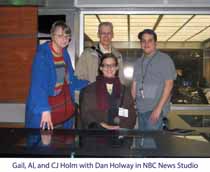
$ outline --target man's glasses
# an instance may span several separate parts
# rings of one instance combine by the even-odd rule
[[[111,36],[112,34],[112,32],[100,32],[100,35],[103,36]]]

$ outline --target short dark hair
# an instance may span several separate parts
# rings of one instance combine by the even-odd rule
[[[103,74],[100,69],[100,67],[104,66],[103,65],[103,61],[108,58],[111,58],[115,60],[115,63],[117,67],[118,65],[118,58],[114,55],[111,53],[105,53],[105,55],[104,53],[102,57],[101,57],[99,65],[98,70],[99,75],[103,75]],[[118,76],[118,72],[117,70],[115,75]]]
[[[155,42],[157,41],[157,35],[154,30],[150,29],[145,29],[141,32],[139,32],[138,37],[141,42],[142,39],[144,34],[148,34],[153,35]]]

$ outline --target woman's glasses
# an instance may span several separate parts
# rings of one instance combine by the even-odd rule
[[[117,67],[116,64],[102,64],[102,67],[106,69],[110,68],[113,69]]]
[[[53,34],[56,36],[60,39],[66,39],[70,40],[71,36],[70,38],[70,35],[66,34]]]

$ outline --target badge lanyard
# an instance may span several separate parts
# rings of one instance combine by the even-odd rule
[[[145,79],[148,69],[148,68],[151,63],[153,59],[156,54],[156,53],[151,57],[149,57],[150,59],[146,65],[145,70],[143,70],[145,57],[144,56],[141,64],[141,68],[142,78],[140,92],[143,99],[144,97],[144,83]]]

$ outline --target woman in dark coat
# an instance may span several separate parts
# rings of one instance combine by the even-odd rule
[[[110,54],[105,54],[102,58],[99,67],[99,76],[97,76],[96,81],[88,86],[82,90],[80,97],[80,108],[81,116],[82,128],[89,129],[111,129],[128,128],[133,129],[136,121],[136,115],[134,107],[134,103],[131,97],[130,90],[121,84],[118,75],[118,65],[117,58]]]

